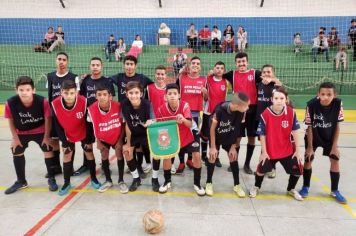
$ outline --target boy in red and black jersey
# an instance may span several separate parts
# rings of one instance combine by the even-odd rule
[[[4,116],[8,119],[12,138],[11,149],[13,156],[13,160],[17,177],[17,181],[12,186],[5,190],[5,194],[10,194],[15,192],[20,189],[27,188],[28,186],[25,175],[25,158],[24,153],[30,141],[34,141],[39,145],[43,152],[48,173],[48,183],[50,191],[56,191],[58,188],[54,175],[53,162],[53,153],[50,144],[51,114],[48,101],[43,97],[35,94],[34,82],[29,76],[20,76],[16,82],[16,89],[17,95],[8,99],[5,108],[5,112]]]
[[[312,99],[307,103],[305,119],[305,123],[308,127],[306,132],[305,141],[306,150],[305,155],[305,162],[303,178],[304,178],[303,188],[299,192],[303,197],[307,197],[309,192],[310,182],[312,171],[312,165],[315,150],[319,147],[323,147],[323,155],[329,157],[330,163],[331,193],[329,194],[342,204],[346,204],[347,200],[341,194],[338,189],[338,185],[340,176],[340,169],[339,164],[340,156],[340,152],[338,148],[338,143],[340,131],[340,124],[344,119],[342,101],[336,97],[336,92],[335,85],[329,82],[325,82],[320,85],[318,95],[317,97]]]
[[[158,108],[165,103],[164,96],[165,96],[166,88],[166,81],[165,83],[166,75],[166,67],[162,65],[160,65],[155,68],[155,83],[151,84],[147,86],[147,97],[150,102],[151,102],[155,115],[156,116],[157,116]]]
[[[75,149],[75,143],[81,141],[84,152],[87,159],[91,177],[91,184],[96,190],[101,186],[96,177],[95,162],[92,147],[92,140],[86,140],[87,135],[86,134],[87,127],[86,116],[87,105],[86,98],[78,94],[76,84],[70,80],[65,80],[61,86],[61,96],[52,101],[52,106],[55,116],[54,120],[57,133],[62,145],[64,155],[63,160],[64,184],[59,192],[60,196],[67,194],[71,188],[70,179],[73,168],[72,155]]]

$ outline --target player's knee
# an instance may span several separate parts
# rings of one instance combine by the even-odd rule
[[[335,161],[338,162],[339,160],[339,156],[332,154],[329,156],[331,162]]]

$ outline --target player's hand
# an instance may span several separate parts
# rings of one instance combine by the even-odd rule
[[[148,120],[147,120],[144,126],[146,127],[154,123],[154,120],[150,119]]]
[[[261,165],[265,165],[264,164],[267,159],[269,160],[270,159],[269,155],[265,152],[262,152],[259,158],[259,162],[261,162]]]
[[[206,93],[206,96],[208,92],[206,88],[204,87],[201,88],[201,92],[204,96]]]
[[[127,159],[127,156],[133,156],[133,150],[134,148],[130,146],[130,145],[126,143],[126,144],[122,146],[122,150],[123,154]]]
[[[215,162],[218,152],[216,148],[215,147],[211,147],[209,150],[209,159],[213,161],[213,163]]]
[[[229,154],[228,152],[230,162],[232,161],[236,161],[237,159],[237,152],[235,147],[233,146],[232,146],[229,151]]]
[[[268,85],[272,80],[272,78],[270,77],[261,76],[262,80],[262,82],[264,85]]]
[[[305,152],[305,156],[307,159],[309,163],[311,160],[311,158],[314,154],[313,148],[310,148],[308,147]]]
[[[74,143],[67,142],[66,144],[63,144],[63,152],[64,154],[68,154],[72,152],[74,149]]]
[[[184,116],[182,114],[178,114],[177,117],[177,122],[178,124],[182,124],[185,120]]]
[[[12,140],[10,148],[14,154],[17,147],[18,146],[23,147],[23,146],[18,137],[14,137]]]
[[[303,159],[299,152],[296,151],[293,156],[292,158],[297,158],[298,163],[301,165],[303,161]]]
[[[215,75],[214,74],[214,71],[213,70],[209,70],[208,74],[206,75],[211,76]]]
[[[51,142],[49,138],[48,137],[44,137],[42,142],[41,145],[46,147],[47,150],[50,150],[51,148],[50,142],[51,144]]]

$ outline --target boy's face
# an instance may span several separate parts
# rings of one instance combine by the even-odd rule
[[[34,92],[35,94],[35,89],[32,88],[31,85],[27,84],[23,85],[20,85],[16,90],[16,92],[19,96],[22,102],[24,102],[31,101],[33,97]]]
[[[141,98],[143,95],[143,94],[140,90],[139,88],[134,88],[126,92],[126,95],[130,102],[133,106],[139,106],[141,102]]]
[[[112,95],[106,90],[98,90],[96,93],[96,98],[100,106],[104,106],[108,104],[112,99]]]
[[[57,30],[58,32],[62,32],[62,27],[58,27]]]
[[[53,33],[53,28],[49,28],[48,31],[48,33]]]
[[[247,103],[243,103],[235,104],[231,103],[230,109],[232,110],[230,111],[237,111],[242,112],[242,113],[247,111],[249,108],[249,102],[245,102]]]
[[[336,96],[335,92],[333,88],[321,88],[318,93],[318,96],[320,100],[320,104],[323,106],[327,106],[331,104],[332,101]]]
[[[155,72],[155,76],[156,82],[159,87],[163,87],[165,85],[166,71],[162,69],[157,69]]]
[[[134,61],[126,60],[124,64],[124,68],[126,76],[127,75],[133,75],[135,74],[136,66],[135,62]]]
[[[73,88],[69,89],[62,89],[61,91],[61,95],[67,105],[73,105],[75,103],[76,99],[77,92],[76,88]]]
[[[94,75],[99,75],[102,71],[102,65],[101,61],[97,60],[92,60],[90,63],[90,70],[93,76]]]
[[[114,41],[114,37],[110,36],[109,39],[109,41]]]
[[[274,73],[272,68],[270,67],[264,67],[262,70],[262,77],[268,78],[272,78],[274,77]]]
[[[168,102],[169,105],[176,104],[178,103],[180,96],[180,95],[177,89],[168,89],[170,90],[166,91],[165,97],[167,102]]]
[[[56,64],[58,69],[61,70],[66,70],[68,65],[68,60],[66,56],[64,55],[58,55],[56,59]]]
[[[190,66],[190,72],[193,73],[200,73],[201,69],[201,63],[199,59],[195,59],[191,61]]]
[[[284,93],[278,92],[274,92],[272,96],[272,100],[273,106],[278,107],[276,108],[281,108],[285,106],[286,104],[286,97]]]
[[[235,62],[236,62],[236,68],[237,66],[238,71],[243,72],[247,71],[248,61],[246,57],[242,57],[244,58],[237,58]]]
[[[224,73],[225,69],[224,65],[215,65],[213,69],[214,75],[218,77],[222,77]]]

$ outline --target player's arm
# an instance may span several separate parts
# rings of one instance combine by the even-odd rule
[[[62,146],[64,150],[64,153],[67,154],[72,151],[73,151],[74,147],[74,143],[72,143],[68,141],[63,128],[60,124],[56,116],[54,114],[54,118],[53,121],[55,125],[54,125],[56,129],[57,134],[59,139],[62,143]]]
[[[233,87],[233,78],[234,70],[233,72],[232,70],[228,72],[223,75],[223,79],[224,77],[228,82],[229,80],[229,82]]]
[[[218,124],[218,121],[214,118],[213,117],[212,122],[210,128],[210,138],[209,142],[210,142],[209,154],[209,158],[215,160],[217,156],[216,142],[216,128]]]
[[[11,118],[9,118],[8,121],[10,129],[12,136],[11,149],[12,149],[14,153],[17,146],[23,147],[20,140],[19,139],[18,134],[17,134],[13,119]]]
[[[307,148],[305,152],[305,156],[310,160],[311,156],[314,155],[313,138],[313,133],[311,121],[309,110],[308,106],[306,107],[305,120],[305,124],[308,126],[306,131],[307,139]]]
[[[43,139],[42,144],[42,145],[46,145],[48,149],[50,145],[50,136],[52,125],[52,119],[50,107],[48,101],[45,99],[43,104],[44,108],[45,123],[44,126],[45,130]]]
[[[331,155],[337,155],[335,156],[340,157],[340,154],[338,148],[338,143],[340,131],[340,125],[338,121],[336,124],[335,131],[333,139],[333,143],[332,148],[330,154]]]
[[[293,121],[292,134],[294,139],[295,145],[295,152],[293,156],[294,157],[296,157],[299,163],[302,163],[303,160],[301,155],[300,152],[300,145],[299,134],[298,129],[299,131],[300,127],[297,120],[295,111],[294,113]]]
[[[258,134],[260,138],[261,148],[261,154],[259,160],[259,162],[262,162],[262,166],[263,165],[266,159],[270,159],[270,158],[267,152],[266,141],[266,136],[265,123],[263,119],[261,117],[257,130],[257,136]]]
[[[208,94],[207,85],[204,87],[202,87],[201,91],[204,101],[207,101],[208,99]]]

